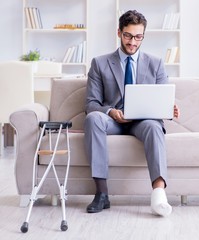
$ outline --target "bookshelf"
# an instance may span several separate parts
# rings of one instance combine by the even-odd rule
[[[152,1],[144,0],[134,0],[133,2],[130,0],[116,0],[116,12],[117,24],[120,14],[128,10],[136,10],[142,13],[147,19],[148,23],[145,34],[145,38],[142,43],[141,50],[145,52],[153,55],[162,58],[165,63],[166,70],[169,77],[179,77],[181,74],[180,68],[181,64],[180,53],[181,28],[180,21],[180,12],[181,14],[180,1],[182,0],[150,0]],[[117,48],[119,45],[118,36],[116,42]]]
[[[62,70],[63,74],[86,74],[88,70],[87,52],[88,38],[87,30],[88,0],[51,0],[53,1],[45,0],[23,0],[23,54],[35,49],[39,49],[43,61],[44,60],[48,60],[58,62],[62,64]],[[72,48],[74,49],[73,54],[70,56],[70,60],[64,61],[67,51]]]

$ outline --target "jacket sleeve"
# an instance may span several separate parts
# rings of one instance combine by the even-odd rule
[[[89,113],[93,111],[99,111],[105,113],[107,113],[108,109],[112,107],[113,106],[104,105],[104,87],[105,87],[103,83],[101,71],[99,64],[98,58],[94,58],[91,63],[91,67],[88,74],[88,78],[86,96],[86,113]]]

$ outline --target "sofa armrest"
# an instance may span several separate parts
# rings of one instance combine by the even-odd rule
[[[16,151],[15,172],[16,182],[19,195],[20,194],[27,194],[31,192],[32,180],[33,161],[35,152],[37,146],[39,134],[39,121],[48,121],[49,117],[49,112],[47,108],[41,104],[35,103],[21,108],[14,112],[10,116],[10,122],[16,131]]]

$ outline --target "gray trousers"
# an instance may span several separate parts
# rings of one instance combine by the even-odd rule
[[[167,165],[165,145],[165,140],[163,124],[162,120],[135,120],[129,123],[120,124],[115,121],[107,115],[101,112],[96,111],[90,113],[86,116],[85,123],[85,146],[88,159],[91,167],[91,171],[92,177],[108,179],[108,167],[109,161],[108,156],[106,136],[109,135],[116,135],[125,134],[132,135],[139,139],[144,145],[145,153],[147,161],[151,182],[162,176],[166,184],[167,178]]]

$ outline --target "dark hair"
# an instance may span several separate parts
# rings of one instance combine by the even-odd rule
[[[122,31],[124,27],[128,26],[130,24],[135,24],[133,25],[142,24],[144,27],[144,32],[145,30],[147,25],[147,21],[145,17],[140,13],[135,10],[130,10],[126,12],[119,18],[119,29]]]

